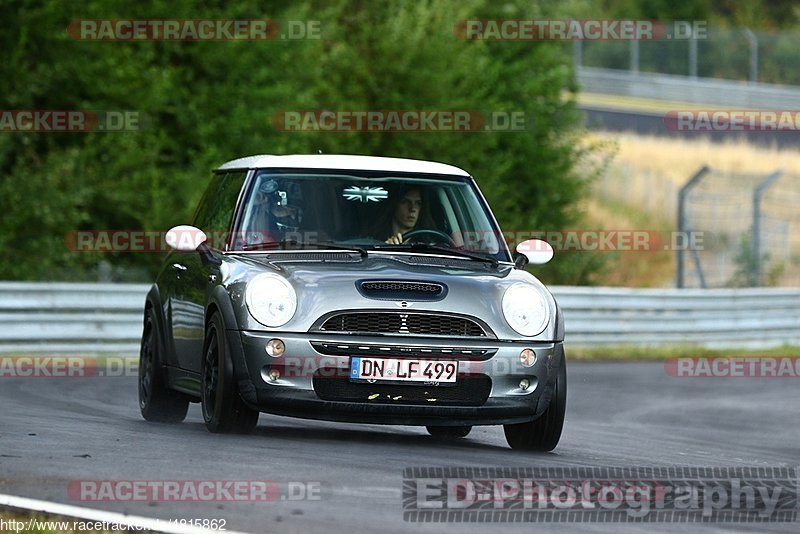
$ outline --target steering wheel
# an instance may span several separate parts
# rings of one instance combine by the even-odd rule
[[[440,242],[444,242],[449,243],[450,246],[455,247],[457,246],[454,240],[449,236],[445,233],[441,231],[433,229],[414,229],[403,234],[403,240],[405,241],[421,235],[427,234],[435,236],[442,239]]]

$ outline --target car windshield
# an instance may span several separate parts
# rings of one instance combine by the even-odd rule
[[[240,250],[266,249],[293,244],[298,246],[326,244],[357,247],[368,250],[402,250],[407,248],[416,252],[447,253],[444,249],[478,254],[498,261],[509,261],[509,254],[501,234],[471,179],[458,176],[366,171],[271,170],[258,171],[248,191],[237,230],[244,237],[233,247]]]

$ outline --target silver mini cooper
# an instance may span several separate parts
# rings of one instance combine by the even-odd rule
[[[551,246],[533,239],[519,244],[512,257],[493,214],[472,177],[462,169],[445,164],[407,159],[335,155],[246,156],[217,168],[190,225],[174,227],[165,236],[171,250],[146,300],[139,375],[139,399],[142,416],[149,421],[181,422],[191,402],[200,402],[205,423],[210,432],[246,432],[255,428],[260,412],[305,418],[378,424],[424,425],[432,436],[443,439],[465,437],[474,425],[503,425],[508,443],[514,449],[550,451],[558,444],[567,404],[563,317],[555,300],[542,283],[524,269],[527,263],[545,263],[554,255]]]

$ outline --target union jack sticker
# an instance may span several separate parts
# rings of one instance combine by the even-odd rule
[[[363,203],[367,203],[371,201],[378,202],[388,197],[388,191],[381,187],[364,187],[352,186],[344,189],[343,195],[346,200],[353,201],[359,201]]]

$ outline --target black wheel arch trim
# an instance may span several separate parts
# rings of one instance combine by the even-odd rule
[[[157,284],[153,284],[147,294],[146,298],[145,311],[148,305],[152,308],[154,314],[156,333],[159,345],[162,350],[162,362],[164,366],[172,366],[176,365],[176,360],[175,355],[171,352],[169,343],[167,344],[165,319],[163,315],[163,306],[159,288]]]
[[[555,344],[554,352],[554,356],[552,365],[548,373],[548,378],[544,385],[543,392],[539,398],[536,413],[537,417],[543,414],[545,410],[549,407],[554,391],[558,375],[566,359],[564,349],[563,343],[559,342]]]
[[[555,302],[556,308],[556,321],[555,342],[563,342],[565,335],[565,326],[563,313],[557,301]]]
[[[209,310],[215,308],[221,314],[225,330],[224,333],[227,340],[236,379],[241,397],[246,402],[254,405],[257,401],[256,389],[250,378],[248,371],[236,317],[230,297],[226,289],[222,285],[218,285],[211,291],[206,308],[206,324],[210,318]]]

